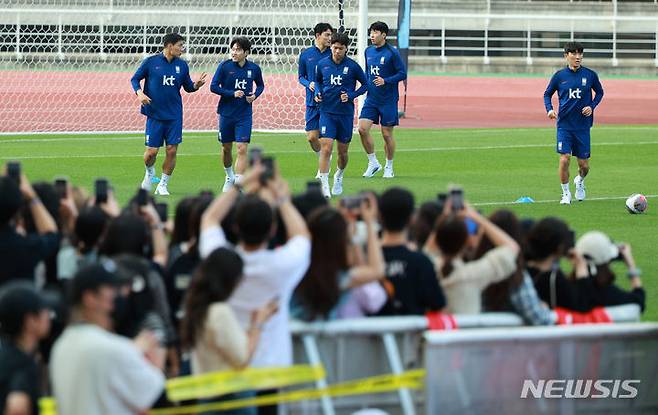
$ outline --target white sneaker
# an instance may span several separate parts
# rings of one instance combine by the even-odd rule
[[[140,186],[143,189],[149,192],[151,191],[151,178],[149,178],[145,177]]]
[[[363,174],[363,177],[368,177],[366,178],[372,177],[378,172],[382,169],[382,167],[380,163],[378,161],[375,165],[369,162],[367,168]]]
[[[321,189],[322,193],[325,198],[329,199],[331,198],[331,194],[329,186],[328,180],[325,182],[321,181]]]
[[[166,185],[161,185],[159,184],[156,188],[155,193],[153,194],[157,195],[166,196],[170,195],[170,194]]]
[[[320,180],[320,171],[318,168],[315,178],[316,180]]]
[[[383,178],[393,178],[394,176],[394,172],[392,167],[385,167],[384,169]]]
[[[337,177],[339,176],[335,175],[334,176],[333,186],[331,192],[334,195],[338,195],[342,194],[343,190],[342,185],[342,177]]]
[[[574,177],[574,184],[576,189],[575,194],[575,196],[578,201],[583,201],[586,197],[586,193],[585,189],[584,180],[578,180],[577,176],[575,179]]]
[[[229,176],[226,176],[225,182],[222,189],[222,192],[228,192],[232,187],[234,183],[234,179]]]
[[[572,197],[570,192],[566,192],[568,193],[563,193],[560,202],[560,204],[565,205],[570,205],[571,203],[571,199]]]

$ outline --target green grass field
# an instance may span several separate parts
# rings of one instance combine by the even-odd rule
[[[367,161],[356,135],[350,150],[350,159],[344,182],[344,194],[355,193],[363,189],[382,190],[392,185],[407,187],[415,193],[418,203],[433,198],[450,183],[464,185],[466,199],[487,213],[500,208],[510,208],[523,217],[559,216],[566,220],[579,235],[588,230],[597,229],[606,232],[614,239],[631,243],[638,266],[644,270],[643,281],[647,290],[647,309],[644,320],[658,320],[657,279],[658,259],[654,251],[658,245],[658,216],[653,205],[657,199],[655,158],[658,153],[658,126],[597,126],[592,131],[592,149],[591,172],[587,181],[588,201],[567,206],[559,206],[560,189],[557,178],[557,157],[554,151],[554,129],[476,129],[400,130],[396,132],[398,143],[394,180],[378,178],[366,179],[361,177]],[[143,137],[133,135],[40,135],[0,136],[0,161],[20,159],[31,181],[50,180],[59,175],[68,176],[73,183],[92,189],[94,177],[108,177],[122,203],[133,195],[143,176]],[[219,191],[225,177],[219,161],[219,146],[214,133],[191,133],[186,135],[180,150],[176,171],[170,183],[170,206],[182,197],[205,188]],[[274,134],[256,133],[251,142],[263,147],[267,153],[275,156],[283,175],[289,180],[293,191],[302,191],[307,181],[312,180],[317,168],[317,159],[310,151],[303,134]],[[631,215],[625,212],[624,199],[636,191],[649,196],[650,209],[643,215]],[[512,204],[520,196],[530,196],[537,202],[532,204]],[[383,149],[380,135],[375,133],[379,160],[383,161]],[[627,286],[623,268],[616,268],[619,274],[618,283]],[[575,161],[572,165],[572,175],[576,172]]]

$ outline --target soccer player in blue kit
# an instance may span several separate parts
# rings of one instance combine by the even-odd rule
[[[407,78],[406,68],[397,49],[387,43],[386,39],[389,28],[386,23],[379,21],[373,23],[369,29],[369,33],[372,45],[367,48],[365,52],[367,81],[367,96],[359,117],[359,133],[363,147],[368,157],[368,165],[362,177],[372,177],[383,168],[376,157],[374,145],[370,130],[373,124],[380,124],[384,145],[386,160],[383,178],[394,178],[393,162],[395,147],[393,132],[394,127],[399,124],[398,107],[399,96],[398,83]]]
[[[319,124],[319,103],[315,102],[314,98],[315,90],[315,69],[318,62],[323,58],[330,56],[331,52],[329,48],[333,29],[329,23],[317,23],[314,28],[314,45],[304,50],[299,56],[298,71],[298,77],[300,84],[304,86],[306,92],[305,129],[308,141],[312,150],[320,157]],[[319,180],[319,169],[315,178]]]
[[[164,47],[162,53],[149,57],[144,60],[131,79],[132,86],[141,104],[141,113],[147,116],[145,134],[145,145],[144,160],[146,172],[140,187],[150,191],[152,178],[155,174],[154,166],[159,149],[162,145],[166,143],[166,157],[162,167],[163,171],[161,180],[156,189],[155,194],[162,195],[169,195],[168,188],[168,183],[175,167],[177,148],[182,141],[182,125],[183,111],[180,90],[181,86],[189,93],[196,91],[204,85],[207,74],[203,72],[197,81],[193,82],[190,76],[187,62],[180,58],[183,52],[185,39],[179,33],[169,33],[162,38]],[[143,90],[140,84],[140,80],[145,80]]]
[[[577,42],[567,42],[564,47],[564,55],[568,66],[556,72],[551,79],[544,94],[544,103],[549,119],[557,119],[557,151],[560,155],[559,166],[559,173],[562,190],[561,204],[570,204],[572,197],[569,188],[569,167],[571,155],[577,156],[580,173],[574,178],[576,200],[581,201],[586,197],[584,180],[589,171],[590,145],[590,130],[593,124],[593,113],[603,98],[604,92],[597,74],[592,70],[582,66],[583,52],[583,45]],[[554,110],[550,99],[556,91],[558,92],[559,100],[559,114]],[[596,94],[592,99],[592,90]]]
[[[348,149],[352,137],[354,114],[354,99],[366,92],[366,76],[362,69],[357,62],[346,56],[351,41],[346,33],[334,33],[331,38],[331,56],[321,59],[316,66],[316,86],[315,101],[321,103],[319,120],[321,151],[319,162],[321,189],[324,196],[330,199],[332,192],[335,196],[343,193],[342,184],[344,171],[348,162]],[[334,139],[337,141],[338,157],[337,169],[334,175],[333,186],[330,193],[328,178],[329,174],[329,160],[332,152]],[[356,90],[356,81],[360,82],[360,87]]]
[[[253,116],[252,103],[264,92],[264,83],[261,68],[256,64],[246,59],[251,49],[251,42],[245,37],[236,37],[231,40],[230,47],[230,53],[231,59],[220,63],[214,75],[210,85],[210,91],[221,96],[217,107],[219,132],[219,140],[222,146],[222,158],[226,176],[222,191],[227,192],[236,182],[240,182],[242,175],[248,166],[247,153],[251,137]],[[234,171],[232,151],[233,141],[237,145],[237,158]]]

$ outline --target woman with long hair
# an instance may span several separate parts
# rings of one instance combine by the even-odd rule
[[[312,240],[311,265],[294,293],[291,308],[293,317],[307,321],[357,317],[376,312],[386,301],[386,293],[377,281],[384,276],[385,265],[381,245],[377,233],[377,205],[375,196],[370,194],[364,197],[357,208],[344,208],[343,212],[328,206],[318,208],[309,214],[307,221]],[[361,247],[352,243],[352,231],[356,225],[355,217],[360,214],[367,228],[367,248],[366,259],[362,258]]]
[[[184,310],[185,314],[181,324],[181,339],[183,347],[191,352],[192,373],[196,375],[210,372],[241,369],[247,367],[253,355],[260,337],[262,327],[277,309],[277,304],[273,302],[253,312],[250,327],[245,331],[240,325],[233,311],[227,302],[243,276],[243,262],[239,255],[233,251],[225,248],[217,248],[199,266],[193,278],[186,296]],[[248,415],[255,415],[255,408],[245,408],[237,410],[225,411],[212,413]],[[252,396],[251,392],[222,396],[221,401]]]
[[[520,249],[516,241],[489,220],[466,203],[463,210],[453,211],[452,202],[448,201],[444,213],[438,220],[434,231],[428,240],[425,249],[426,253],[435,260],[435,265],[440,283],[447,298],[447,306],[450,313],[459,314],[479,314],[482,309],[481,294],[486,287],[507,277],[516,269],[516,262]],[[495,247],[481,258],[465,263],[464,256],[467,251],[469,234],[466,221],[467,217],[483,230],[483,236],[489,239]]]

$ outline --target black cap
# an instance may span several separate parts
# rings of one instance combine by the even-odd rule
[[[84,292],[89,291],[96,291],[102,286],[119,286],[124,282],[117,273],[117,267],[113,260],[102,259],[97,263],[83,267],[76,273],[71,282],[70,292],[72,304],[79,305],[81,301]]]
[[[27,282],[22,281],[5,284],[0,291],[0,332],[12,338],[20,334],[22,330],[25,317],[30,314],[35,315],[45,309],[51,309],[45,298],[32,286]]]

